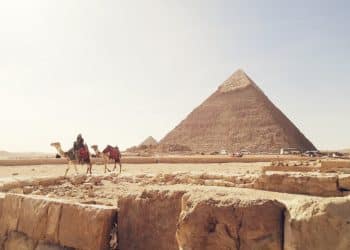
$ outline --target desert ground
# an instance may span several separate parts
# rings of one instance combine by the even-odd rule
[[[261,171],[263,166],[269,165],[269,163],[263,162],[259,162],[255,163],[241,163],[197,164],[122,164],[122,174],[163,174],[177,172],[184,172],[219,173],[224,174],[254,172]],[[0,178],[8,177],[21,176],[41,177],[44,176],[59,176],[64,174],[67,165],[63,164],[57,165],[43,165],[21,166],[0,166]],[[104,174],[104,165],[100,164],[98,165],[93,165],[93,175],[100,175]],[[86,166],[78,165],[77,167],[80,174],[86,173]],[[74,177],[75,173],[73,166],[67,174]],[[113,164],[109,164],[108,168],[113,170]],[[117,166],[116,174],[119,170],[119,166]]]
[[[259,162],[255,163],[234,163],[194,164],[123,164],[121,173],[119,173],[119,166],[113,171],[105,173],[103,164],[93,165],[93,176],[85,175],[86,170],[86,166],[81,165],[77,165],[78,173],[71,167],[66,178],[66,183],[73,184],[69,181],[75,182],[75,178],[79,182],[86,178],[98,179],[100,184],[102,184],[101,180],[106,176],[119,179],[123,182],[117,185],[107,180],[103,182],[103,185],[96,185],[93,191],[102,194],[102,195],[93,195],[94,199],[91,199],[92,195],[84,195],[87,194],[85,186],[77,185],[78,186],[70,185],[68,189],[75,192],[66,193],[67,186],[63,186],[63,190],[61,190],[62,185],[56,185],[50,188],[50,191],[44,189],[40,192],[36,190],[35,194],[44,194],[50,197],[58,197],[75,200],[75,201],[85,203],[97,201],[100,204],[111,204],[111,200],[117,201],[116,197],[112,195],[117,190],[127,194],[126,187],[131,188],[135,191],[142,191],[149,179],[155,179],[148,184],[155,186],[164,186],[164,183],[158,183],[157,178],[161,178],[168,175],[189,176],[195,175],[225,175],[230,176],[235,175],[239,176],[258,175],[262,172],[262,167],[269,164],[265,162]],[[68,165],[64,164],[51,165],[51,164],[43,165],[13,166],[0,166],[0,182],[7,182],[39,178],[53,178],[62,177]],[[23,193],[23,188],[14,188],[8,192]],[[114,165],[109,163],[108,167],[111,171]],[[186,185],[190,183],[184,183],[181,185]],[[109,195],[103,195],[104,193],[109,193]]]

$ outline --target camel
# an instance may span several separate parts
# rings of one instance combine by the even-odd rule
[[[61,145],[59,142],[54,142],[56,143],[51,143],[51,147],[52,145],[57,151],[60,156],[67,159],[68,161],[68,166],[65,172],[65,176],[66,176],[71,166],[73,165],[75,169],[76,175],[78,172],[76,165],[77,164],[86,164],[88,165],[87,170],[87,175],[88,173],[92,174],[92,166],[90,158],[90,154],[88,150],[88,148],[85,144],[85,148],[80,149],[77,153],[77,155],[74,151],[73,148],[66,152],[62,150]]]
[[[109,160],[114,160],[114,166],[113,170],[114,172],[116,168],[116,164],[119,163],[120,169],[119,173],[120,172],[121,173],[122,164],[121,163],[121,154],[118,147],[113,147],[109,145],[101,152],[99,150],[97,145],[92,145],[91,147],[95,152],[97,157],[101,157],[103,159],[105,166],[105,174],[108,169],[109,173],[110,171],[107,166]]]

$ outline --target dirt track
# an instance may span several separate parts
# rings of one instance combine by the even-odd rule
[[[146,164],[169,163],[185,164],[192,163],[200,163],[204,164],[215,163],[246,163],[267,162],[287,160],[307,160],[311,158],[298,156],[288,155],[248,155],[241,157],[236,157],[221,155],[190,155],[186,156],[182,155],[161,155],[159,156],[150,156],[146,157],[138,156],[122,156],[122,162],[129,164]],[[43,158],[29,159],[31,158],[24,159],[18,158],[20,159],[0,159],[0,166],[23,166],[34,165],[63,164],[67,164],[67,159]],[[92,162],[95,164],[103,164],[102,159],[98,158],[92,158]]]
[[[267,163],[225,163],[221,164],[124,164],[123,166],[122,173],[139,174],[151,174],[181,172],[198,172],[231,173],[239,173],[261,171],[261,167],[268,165]],[[35,177],[44,176],[59,176],[64,174],[67,165],[44,165],[22,166],[0,166],[0,178],[5,177],[18,177],[31,176]],[[93,165],[93,174],[102,174],[104,171],[104,165]],[[78,166],[79,173],[84,173],[86,170],[86,166]],[[67,175],[74,175],[74,169],[72,168]],[[114,165],[110,164],[108,168],[112,169]],[[118,165],[117,170],[118,172]]]

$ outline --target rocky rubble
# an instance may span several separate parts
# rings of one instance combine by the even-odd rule
[[[14,193],[44,195],[48,197],[69,198],[84,203],[86,199],[94,199],[89,203],[97,204],[115,204],[112,193],[105,193],[106,186],[118,185],[120,188],[124,185],[136,184],[140,186],[157,185],[187,185],[210,186],[237,187],[288,193],[328,197],[341,196],[347,196],[350,190],[350,179],[349,174],[309,172],[295,172],[273,171],[264,171],[266,172],[238,173],[240,172],[227,174],[200,172],[181,172],[150,174],[114,174],[90,176],[79,175],[67,179],[57,178],[41,178],[39,182],[37,179],[31,180],[16,180],[13,182],[8,181],[2,185],[3,191]],[[111,200],[107,203],[102,202],[106,198]]]

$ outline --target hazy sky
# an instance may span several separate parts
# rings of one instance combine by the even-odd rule
[[[54,151],[48,144],[53,141],[62,141],[64,148],[70,147],[77,134],[81,132],[89,144],[117,144],[122,148],[138,144],[150,134],[159,140],[184,118],[238,68],[244,69],[269,97],[300,129],[320,149],[350,148],[350,1],[259,1],[209,1],[169,0],[135,1],[67,0],[19,1],[0,1],[0,149],[12,151]]]

